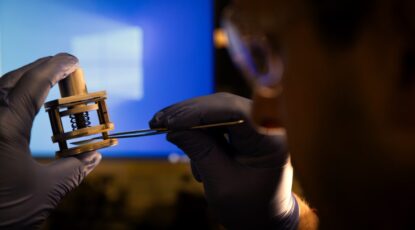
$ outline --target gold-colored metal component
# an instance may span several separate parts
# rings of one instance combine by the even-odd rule
[[[57,157],[66,157],[116,145],[118,143],[117,139],[109,137],[108,131],[114,130],[114,124],[110,122],[105,100],[107,96],[105,91],[101,91],[93,93],[88,93],[82,69],[78,68],[74,73],[59,82],[59,89],[62,98],[45,103],[45,108],[49,115],[53,133],[52,141],[59,144],[59,151],[55,152]],[[89,136],[96,134],[102,134],[102,140],[95,142],[68,148],[67,140]],[[91,126],[89,114],[92,111],[96,111],[98,116],[99,125]],[[65,131],[62,122],[62,117],[70,117],[72,131]]]

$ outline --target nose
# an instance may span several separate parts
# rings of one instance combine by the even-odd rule
[[[272,88],[264,87],[255,87],[253,94],[253,103],[251,112],[251,116],[253,121],[257,128],[260,133],[267,134],[271,135],[284,133],[285,131],[283,123],[283,101],[281,96],[282,90],[281,86],[276,86]]]

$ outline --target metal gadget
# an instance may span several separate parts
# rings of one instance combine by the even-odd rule
[[[59,144],[59,151],[55,152],[57,157],[66,157],[116,145],[118,143],[117,139],[109,137],[109,131],[114,129],[114,124],[110,122],[106,104],[107,95],[105,91],[101,91],[92,93],[88,93],[82,69],[78,68],[75,72],[59,82],[59,89],[62,98],[47,102],[44,106],[49,115],[53,134],[52,141]],[[96,142],[83,144],[73,147],[68,147],[67,140],[93,135],[100,134],[102,140]],[[63,117],[69,117],[72,130],[70,131],[64,130],[64,126],[62,120]],[[90,115],[92,111],[96,112],[98,116],[99,124],[95,125],[91,124]]]

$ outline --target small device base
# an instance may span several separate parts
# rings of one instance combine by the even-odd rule
[[[94,151],[100,149],[109,147],[114,146],[118,144],[118,140],[116,139],[108,139],[101,141],[87,144],[77,147],[66,149],[59,151],[56,152],[56,157],[59,158],[72,156],[87,152]]]

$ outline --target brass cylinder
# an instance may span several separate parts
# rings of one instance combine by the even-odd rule
[[[93,93],[88,93],[82,69],[77,69],[66,78],[59,82],[59,89],[62,98],[45,103],[45,107],[49,114],[53,133],[52,140],[54,143],[58,142],[60,150],[56,152],[57,157],[66,157],[116,145],[118,143],[117,139],[109,138],[108,131],[113,130],[115,126],[110,121],[105,101],[107,98],[106,92],[102,91]],[[71,139],[80,138],[98,134],[102,134],[102,140],[98,140],[92,143],[74,146],[68,145],[67,141]],[[96,111],[100,125],[91,125],[89,112]],[[70,119],[72,131],[65,130],[63,124],[62,117],[66,117]]]
[[[74,72],[64,79],[59,82],[59,88],[61,96],[62,97],[76,96],[88,94],[86,83],[84,78],[83,71],[81,68],[77,68]],[[74,114],[73,116],[75,120],[74,121],[76,125],[76,129],[79,129],[88,127],[88,123],[86,120],[87,116],[89,120],[89,116],[87,112],[83,113]],[[84,105],[76,105],[69,108],[71,109],[79,107],[84,107]]]
[[[83,70],[81,68],[77,68],[74,72],[64,79],[59,82],[59,88],[61,96],[62,97],[66,97],[79,95],[83,95],[88,93],[85,81],[83,74]]]

